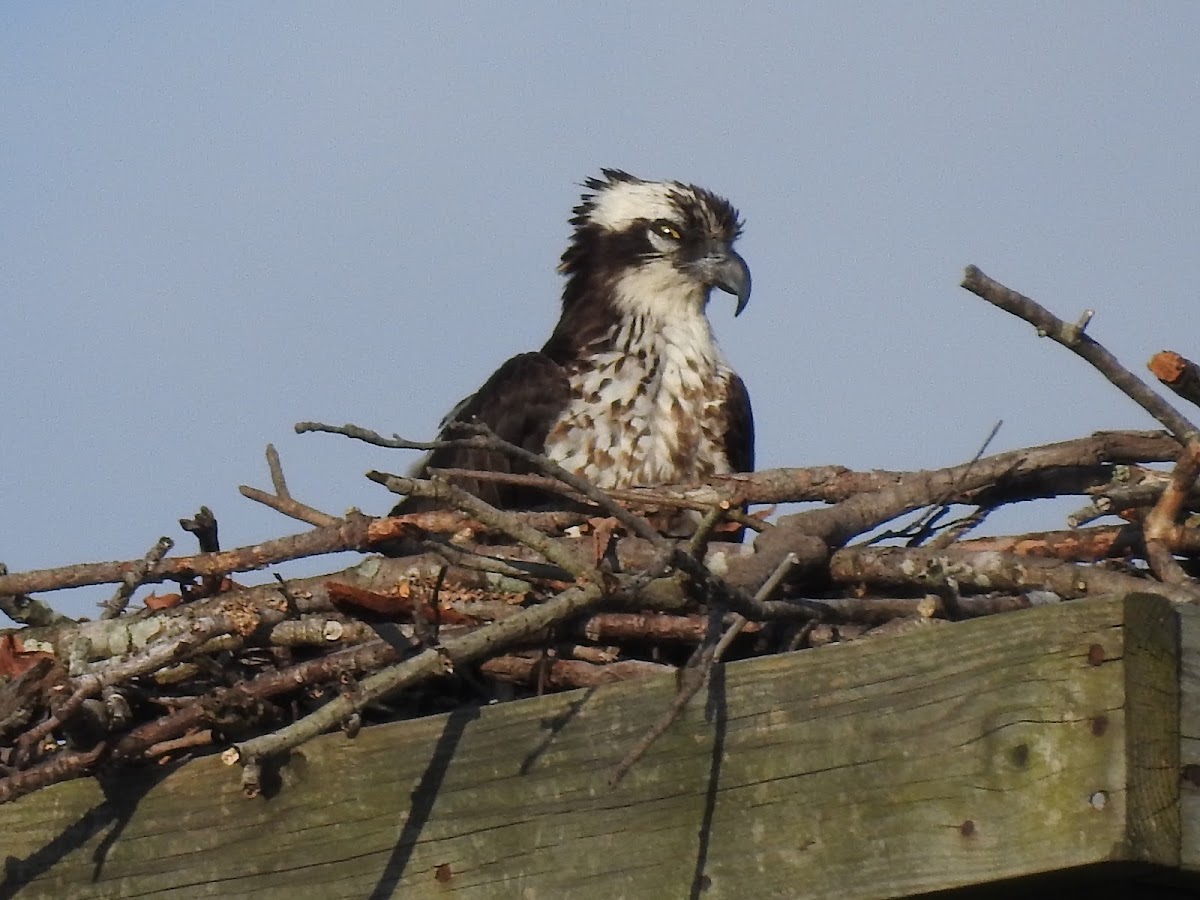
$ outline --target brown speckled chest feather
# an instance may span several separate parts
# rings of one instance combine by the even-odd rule
[[[589,354],[568,367],[570,402],[551,427],[545,442],[546,456],[604,488],[696,481],[732,470],[725,450],[722,411],[732,373],[719,354],[702,316],[691,322],[649,323],[639,315],[615,330],[609,349]]]

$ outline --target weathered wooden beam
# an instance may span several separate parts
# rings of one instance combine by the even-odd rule
[[[839,898],[894,896],[1108,863],[1180,865],[1180,618],[1160,597],[1133,596],[1061,604],[878,639],[731,664],[616,788],[606,787],[606,773],[665,707],[674,688],[671,679],[651,679],[366,729],[353,740],[331,734],[301,748],[281,770],[278,788],[251,802],[241,796],[235,771],[208,757],[164,774],[146,771],[64,784],[0,808],[0,835],[8,861],[0,897],[286,898],[371,897],[556,898],[797,896]],[[1184,666],[1185,758],[1200,764],[1200,673]],[[1195,796],[1185,802],[1183,863],[1197,865]],[[1182,646],[1200,652],[1199,620],[1185,611]]]
[[[1181,864],[1186,869],[1200,872],[1200,608],[1186,607],[1179,610],[1180,624],[1180,736],[1180,753],[1181,775],[1180,790],[1181,830]]]

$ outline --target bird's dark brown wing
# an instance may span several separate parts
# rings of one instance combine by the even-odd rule
[[[722,411],[725,422],[724,450],[732,472],[753,472],[755,460],[755,439],[752,409],[748,392],[741,378],[735,374],[731,377]],[[713,534],[714,539],[741,542],[744,538],[746,528],[735,528],[727,531],[720,529]],[[742,506],[742,513],[747,512],[748,506]]]
[[[487,426],[500,438],[536,453],[542,453],[548,431],[569,402],[569,382],[563,368],[541,352],[530,352],[513,357],[503,364],[474,395],[468,398],[454,414],[451,421],[480,423]],[[497,451],[450,447],[433,450],[422,469],[453,468],[485,471],[527,473],[530,469],[506,454]],[[502,508],[524,508],[537,505],[544,500],[544,493],[525,488],[466,478],[454,478],[453,482],[493,505]],[[422,511],[438,505],[419,498],[408,498],[396,506],[393,515]],[[441,438],[462,437],[444,429]],[[423,478],[426,471],[416,473]]]
[[[754,470],[755,454],[755,441],[753,415],[749,395],[742,379],[735,374],[730,379],[727,397],[723,409],[726,422],[725,439],[725,450],[727,459],[733,472],[750,472]]]

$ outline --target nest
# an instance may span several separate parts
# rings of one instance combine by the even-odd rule
[[[724,661],[781,652],[817,652],[827,644],[1117,592],[1155,593],[1178,603],[1200,602],[1200,529],[1197,525],[1200,431],[1179,411],[1084,333],[1091,313],[1072,325],[971,267],[962,285],[1081,356],[1156,419],[1166,431],[1100,433],[1070,441],[986,455],[940,470],[858,472],[835,466],[779,469],[716,478],[705,484],[603,492],[552,463],[470,428],[453,442],[518,455],[531,475],[441,471],[419,480],[374,471],[367,476],[396,493],[431,498],[439,509],[399,516],[328,515],[291,497],[273,448],[267,454],[274,490],[241,489],[243,494],[311,526],[307,531],[249,547],[220,550],[215,519],[206,508],[180,525],[200,542],[197,556],[168,557],[173,541],[162,538],[142,559],[0,575],[0,609],[24,627],[0,633],[0,802],[109,767],[177,761],[221,750],[251,796],[261,791],[261,767],[318,734],[532,695],[668,673],[677,676],[676,698],[608,776],[619,780]],[[1064,495],[1081,498],[1063,530],[992,537],[970,536],[994,509]],[[459,479],[517,480],[563,498],[560,508],[526,512],[498,511],[457,486]],[[244,585],[233,576],[293,559],[349,550],[365,554],[358,565],[325,575]],[[104,582],[119,585],[98,621],[66,619],[37,594]],[[1159,353],[1150,363],[1155,375],[1190,403],[1200,402],[1198,367],[1176,353]],[[329,432],[387,447],[434,448],[356,427],[301,423],[296,430]],[[687,541],[668,538],[653,525],[692,509],[701,523]],[[128,608],[138,587],[170,582],[179,590],[146,595],[136,612]],[[777,504],[816,504],[776,516]]]

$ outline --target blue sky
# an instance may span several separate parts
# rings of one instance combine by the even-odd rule
[[[420,439],[431,436],[439,416],[511,354],[541,345],[556,319],[559,280],[554,270],[582,179],[604,166],[699,183],[733,199],[748,221],[740,247],[754,274],[754,297],[742,318],[717,296],[711,314],[726,354],[748,382],[756,407],[761,466],[831,464],[918,469],[966,460],[1000,418],[996,450],[1154,423],[1076,358],[956,287],[968,262],[1072,319],[1089,306],[1097,311],[1089,332],[1136,370],[1163,347],[1197,355],[1195,256],[1200,240],[1195,48],[1200,6],[1188,4],[520,4],[294,4],[5,4],[0,15],[0,295],[3,464],[0,468],[0,558],[12,571],[140,555],[163,533],[194,549],[175,523],[205,503],[216,511],[227,548],[291,533],[299,525],[239,497],[238,483],[268,485],[262,447],[275,442],[296,496],[326,510],[386,511],[391,499],[360,476],[366,468],[404,469],[410,457],[290,430],[296,420],[347,421]],[[47,596],[70,614],[90,614],[106,589]],[[1023,511],[995,527],[1054,527]]]

